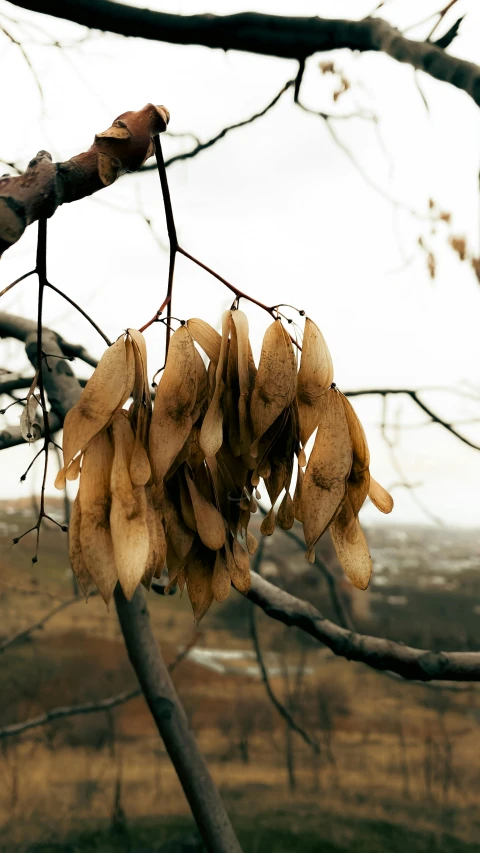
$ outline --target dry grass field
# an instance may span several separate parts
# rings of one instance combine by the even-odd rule
[[[476,687],[459,692],[406,684],[335,657],[317,644],[257,613],[257,624],[274,691],[317,744],[316,752],[286,725],[267,698],[253,659],[248,617],[250,605],[234,593],[226,606],[212,609],[200,626],[193,651],[177,668],[173,678],[246,851],[306,851],[372,853],[394,851],[461,853],[480,849],[480,769],[478,760],[480,696]],[[155,851],[164,842],[194,831],[188,807],[142,697],[110,711],[61,720],[0,742],[0,851]],[[0,653],[0,726],[30,718],[55,707],[105,698],[136,686],[113,610],[108,613],[98,597],[63,608],[44,626]],[[23,630],[73,594],[63,535],[45,528],[40,562],[32,567],[28,539],[10,550],[8,542],[16,525],[26,526],[26,518],[16,513],[5,515],[0,563],[0,634],[3,639]],[[149,595],[151,618],[168,662],[196,633],[187,599],[164,597]],[[316,604],[328,609],[322,584],[309,591]],[[239,652],[233,660],[215,657],[215,650]]]

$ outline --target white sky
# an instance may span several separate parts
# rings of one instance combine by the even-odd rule
[[[299,111],[288,94],[266,117],[228,137],[193,160],[174,165],[168,174],[181,244],[240,287],[268,304],[287,302],[302,308],[320,324],[330,346],[340,389],[449,386],[480,391],[480,286],[468,266],[460,263],[449,248],[444,226],[432,238],[427,218],[429,197],[452,214],[454,233],[466,236],[472,251],[479,253],[479,194],[480,112],[466,94],[422,75],[418,77],[431,109],[427,115],[411,68],[374,53],[357,56],[343,50],[331,56],[350,81],[352,90],[333,103],[334,80],[318,72],[319,55],[309,60],[302,90],[304,103],[328,112],[349,113],[361,106],[378,114],[379,125],[357,119],[334,124],[339,134],[377,185],[421,215],[421,219],[397,209],[369,186],[331,138],[322,120]],[[42,30],[70,44],[85,35],[81,27],[23,11],[0,1],[0,23],[24,41],[46,96],[42,106],[34,79],[17,48],[0,35],[0,73],[3,80],[0,158],[24,163],[43,147],[62,160],[90,146],[94,133],[106,129],[117,114],[152,101],[169,107],[172,132],[194,130],[202,139],[264,107],[296,70],[296,62],[127,39],[97,33],[77,46],[61,51],[34,43]],[[164,297],[168,260],[135,210],[140,203],[162,241],[166,241],[162,203],[156,173],[139,176],[126,176],[96,197],[59,209],[49,226],[49,272],[51,280],[86,308],[112,340],[127,326],[138,327],[150,318]],[[447,524],[478,526],[480,456],[436,426],[409,427],[425,418],[408,400],[391,397],[388,420],[409,425],[398,433],[396,455],[407,479],[419,485],[414,494]],[[178,317],[200,316],[215,324],[233,297],[214,280],[179,258],[173,312]],[[278,14],[362,16],[374,3],[270,0],[246,4],[224,0],[207,4],[209,12],[226,13],[251,8]],[[372,453],[372,473],[387,486],[400,480],[378,428],[381,412],[380,398],[360,398],[354,402],[366,426]],[[70,340],[83,343],[99,357],[103,340],[56,295],[48,293],[44,321]],[[23,486],[17,482],[35,449],[23,447],[1,453],[0,498],[22,496],[40,480],[41,469]],[[456,54],[479,64],[480,9],[473,0],[454,7],[444,29],[464,10],[469,14],[452,48]],[[34,264],[35,226],[0,262],[0,289]],[[423,396],[446,420],[480,418],[480,402],[431,391]],[[35,317],[37,284],[30,278],[2,299],[2,309]],[[404,0],[386,4],[391,20],[400,26],[420,20],[441,3]],[[391,519],[399,523],[427,521],[408,490],[395,489],[396,507]],[[147,332],[151,374],[162,364],[163,331],[157,325]],[[26,363],[20,345],[0,341],[0,365],[14,369]],[[206,11],[205,2],[151,2],[150,8],[187,13]],[[419,235],[429,240],[437,258],[437,278],[430,282],[424,253],[416,246]],[[248,307],[253,340],[257,353],[268,317]],[[191,147],[189,140],[164,139],[165,155]],[[480,426],[469,424],[458,427],[480,444]],[[371,507],[365,509],[365,520],[382,520]],[[89,373],[80,362],[74,367],[80,376]]]

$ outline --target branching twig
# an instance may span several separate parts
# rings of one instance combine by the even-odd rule
[[[34,631],[43,629],[46,624],[55,616],[60,612],[79,601],[78,596],[64,600],[59,604],[53,608],[37,621],[13,635],[0,642],[0,654],[2,654],[11,647],[27,640]]]
[[[270,681],[267,669],[264,662],[261,650],[256,623],[255,608],[251,607],[249,613],[249,620],[250,632],[260,672],[261,678],[268,696],[271,702],[279,714],[286,722],[292,731],[296,732],[313,751],[318,755],[319,749],[318,745],[305,730],[298,725],[288,710],[280,701],[273,690]],[[261,567],[263,552],[264,539],[262,538],[256,553],[254,563],[254,570],[258,572]]]
[[[130,691],[126,691],[105,699],[71,706],[66,706],[54,708],[43,714],[28,720],[8,725],[0,729],[0,740],[19,735],[29,730],[43,726],[60,719],[81,715],[109,711],[132,700],[143,694],[140,687]],[[197,637],[195,635],[188,645],[180,651],[176,658],[168,666],[168,672],[172,674],[196,643]]]

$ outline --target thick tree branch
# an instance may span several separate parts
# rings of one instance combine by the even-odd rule
[[[394,672],[406,679],[426,682],[434,680],[459,681],[480,681],[480,652],[437,652],[414,648],[382,638],[365,635],[344,629],[328,620],[312,605],[291,595],[268,582],[252,571],[252,585],[248,596],[251,601],[262,608],[267,615],[287,625],[299,628],[328,647],[338,656],[363,663],[377,670]]]
[[[20,316],[0,311],[0,338],[12,337],[25,343],[28,337],[36,333],[36,322]],[[44,328],[43,332],[43,336],[50,335],[54,337],[63,355],[69,358],[78,358],[93,367],[97,366],[98,360],[89,354],[83,345],[77,344],[73,344],[64,340],[63,337],[49,329]],[[2,382],[8,381],[8,377],[2,377]],[[4,391],[3,385],[0,385],[0,392]]]
[[[30,163],[24,175],[0,178],[0,255],[21,237],[26,227],[36,220],[51,217],[60,205],[80,199],[112,184],[124,172],[138,170],[153,151],[152,137],[166,130],[169,118],[168,111],[163,107],[149,104],[137,112],[127,112],[115,119],[111,127],[96,136],[89,150],[62,163],[53,163],[49,153],[41,150]]]
[[[383,19],[371,17],[359,21],[320,18],[292,17],[250,12],[221,16],[211,14],[183,15],[164,13],[105,0],[62,0],[61,4],[53,0],[12,0],[16,6],[70,20],[87,27],[129,36],[178,44],[203,46],[301,60],[317,52],[346,48],[359,51],[383,52],[399,62],[406,63],[442,81],[447,82],[465,91],[480,105],[480,67],[445,53],[443,49],[430,43],[410,40]]]
[[[130,603],[126,600],[118,584],[115,591],[115,601],[120,622],[130,660],[141,685],[144,695],[182,785],[199,829],[210,853],[242,853],[220,797],[211,778],[207,765],[197,746],[187,718],[163,660],[154,634],[152,630],[142,588],[138,587]]]

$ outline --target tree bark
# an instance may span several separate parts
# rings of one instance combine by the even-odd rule
[[[178,44],[203,46],[301,60],[317,52],[345,48],[361,51],[383,52],[400,62],[409,64],[437,79],[464,90],[480,105],[480,67],[448,54],[441,48],[427,42],[420,42],[405,38],[397,29],[382,19],[370,17],[360,20],[326,19],[318,17],[292,17],[248,12],[222,16],[210,14],[182,15],[165,13],[105,0],[37,0],[11,0],[17,6],[72,21],[87,27],[129,36]]]
[[[53,163],[48,152],[40,151],[31,162],[23,175],[0,177],[0,258],[4,251],[19,240],[28,225],[40,219],[51,217],[59,206],[82,198],[112,184],[124,171],[137,171],[153,152],[152,137],[166,130],[170,115],[165,107],[148,104],[137,112],[127,112],[116,118],[109,129],[96,135],[93,143],[89,150],[61,163]]]
[[[241,853],[241,849],[220,797],[211,777],[206,763],[197,746],[186,716],[165,665],[152,630],[143,590],[138,587],[130,603],[126,600],[118,584],[115,593],[115,601],[120,622],[130,660],[141,685],[146,700],[179,778],[200,832],[208,850],[212,853]]]

